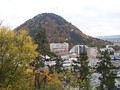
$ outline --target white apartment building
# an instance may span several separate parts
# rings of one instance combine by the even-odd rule
[[[68,52],[69,48],[69,44],[65,42],[63,43],[51,43],[50,45],[50,49],[52,52],[59,53],[64,52]]]
[[[87,46],[85,45],[75,45],[75,47],[74,45],[70,51],[70,53],[80,54],[80,52],[83,52],[87,50]]]
[[[107,47],[109,48],[99,48],[101,49],[99,50],[104,52],[105,50],[109,50],[108,51],[110,54],[110,56],[112,52],[116,52],[115,51],[112,47]]]

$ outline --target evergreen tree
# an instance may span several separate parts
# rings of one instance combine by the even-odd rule
[[[63,71],[63,62],[64,60],[62,58],[58,57],[57,56],[55,60],[56,62],[55,66],[55,70],[58,74],[59,73]]]
[[[83,83],[82,88],[85,88],[85,90],[89,90],[89,86],[88,88],[89,82],[89,78],[88,77],[89,73],[88,60],[87,52],[82,52],[84,53],[80,53],[80,58],[79,56],[78,61],[80,61],[80,69],[79,67],[80,78]]]
[[[38,31],[37,29],[37,32],[35,36],[35,40],[34,38],[36,44],[38,44],[37,50],[40,54],[44,55],[48,55],[48,51],[49,53],[50,51],[49,41],[46,34],[46,29],[41,27],[40,26]]]
[[[114,90],[115,86],[114,88],[114,82],[115,84],[114,79],[112,76],[111,68],[114,66],[112,65],[110,56],[108,52],[108,50],[104,51],[106,52],[101,52],[101,56],[99,58],[100,62],[98,64],[97,68],[97,72],[101,74],[101,77],[99,77],[100,81],[101,81],[99,89],[102,90],[106,90],[104,89],[110,90]]]
[[[79,85],[79,90],[82,89],[89,90],[89,85],[88,87],[89,83],[89,75],[88,77],[89,73],[88,61],[87,52],[83,51],[84,52],[81,52],[79,57],[78,57],[77,61],[74,61],[75,64],[77,64],[72,67],[76,70],[73,70],[79,74],[77,76]]]
[[[57,55],[51,52],[50,51],[49,41],[47,37],[46,30],[46,29],[40,26],[38,27],[40,28],[36,30],[37,32],[34,38],[35,43],[39,45],[38,46],[36,50],[38,53],[39,51],[39,54],[36,58],[36,60],[34,64],[35,66],[35,70],[41,70],[42,69],[43,70],[44,65],[45,61],[49,60],[47,58],[46,60],[46,55],[51,56],[49,57],[53,57]],[[40,88],[41,84],[42,84],[40,78],[39,80],[40,77],[38,72],[36,73],[35,74],[35,87],[36,89],[40,89],[41,87]],[[46,81],[46,77],[44,78],[45,80],[43,81]],[[50,67],[49,67],[51,71],[52,66],[51,69]]]

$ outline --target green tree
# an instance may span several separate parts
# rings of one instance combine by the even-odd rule
[[[52,52],[50,52],[50,47],[48,37],[47,39],[46,29],[40,26],[39,27],[36,31],[38,32],[35,34],[34,40],[35,42],[38,46],[36,50],[39,54],[36,58],[34,65],[35,65],[35,70],[40,69],[42,69],[44,66],[45,61],[49,60],[45,58],[46,56],[47,55],[51,57],[57,56]],[[35,77],[35,81],[36,85],[35,83],[35,88],[40,89],[41,87],[40,86],[41,82],[39,78],[39,76],[36,72]],[[51,69],[53,67],[49,67],[51,71]]]
[[[62,81],[65,88],[70,89],[70,88],[75,86],[74,85],[73,83],[76,83],[73,81],[75,81],[73,77],[72,72],[73,71],[67,69],[65,70],[64,70],[63,74],[62,72],[63,76],[61,80]]]
[[[50,51],[49,41],[46,34],[46,29],[41,27],[39,27],[39,31],[38,29],[34,39],[36,44],[38,44],[37,50],[40,54],[44,55],[48,55],[48,51],[49,53]]]
[[[85,88],[85,90],[89,90],[89,86],[88,88],[89,82],[89,73],[88,60],[87,52],[82,52],[84,53],[80,53],[80,58],[79,56],[78,60],[80,63],[79,74],[80,72],[80,78],[82,82],[83,83],[82,88]]]
[[[75,65],[72,67],[76,70],[73,70],[77,73],[77,77],[79,85],[79,90],[82,89],[89,90],[89,72],[88,61],[87,52],[84,51],[80,53],[80,57],[78,57],[77,61],[74,61]]]
[[[100,81],[101,81],[99,89],[101,90],[105,90],[106,87],[107,89],[108,90],[114,90],[115,86],[114,85],[115,81],[114,83],[114,77],[113,79],[111,70],[113,67],[110,56],[108,52],[108,50],[104,51],[106,52],[101,52],[101,56],[99,58],[100,61],[97,66],[97,72],[101,74],[101,77],[99,77]]]
[[[55,59],[56,62],[55,66],[55,70],[58,74],[59,73],[63,71],[63,61],[65,60],[61,59],[63,58],[57,57]]]
[[[21,30],[17,33],[14,31],[7,28],[0,28],[0,89],[5,90],[3,89],[12,90],[24,90],[22,89],[31,90],[33,87],[33,79],[32,67],[29,66],[29,63],[33,61],[34,61],[35,58],[37,54],[35,51],[37,45],[33,44],[32,39],[25,30]]]
[[[56,57],[58,56],[54,53],[50,51],[50,45],[49,40],[46,33],[46,29],[41,26],[38,27],[40,28],[37,28],[34,38],[34,41],[38,46],[36,50],[38,50],[36,51],[45,56],[46,55],[50,56],[51,57]]]
[[[112,46],[112,48],[116,51],[120,50],[120,46],[114,45],[116,46]]]

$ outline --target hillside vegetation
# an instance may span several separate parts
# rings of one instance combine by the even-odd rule
[[[38,30],[42,28],[45,28],[46,30],[47,37],[49,38],[49,42],[51,43],[56,42],[68,42],[70,45],[70,47],[77,44],[86,44],[90,46],[103,46],[107,44],[113,44],[107,41],[102,40],[95,38],[92,37],[85,34],[75,26],[70,23],[60,16],[52,13],[43,13],[41,14],[40,14],[36,16],[31,19],[30,19],[21,25],[16,28],[16,30],[19,30],[23,28],[27,29],[29,31],[29,35],[33,37],[34,37]]]

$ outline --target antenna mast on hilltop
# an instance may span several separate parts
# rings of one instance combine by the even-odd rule
[[[58,7],[56,5],[56,13],[58,16]]]

